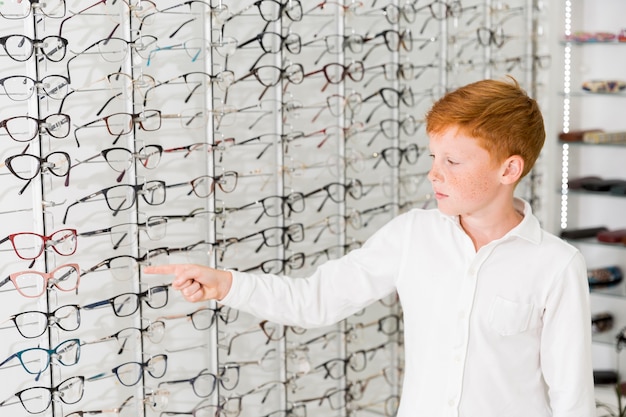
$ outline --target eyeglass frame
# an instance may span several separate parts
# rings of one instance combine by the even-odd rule
[[[172,283],[169,284],[155,285],[142,292],[136,293],[131,292],[123,293],[117,295],[103,300],[84,305],[81,308],[85,310],[90,310],[103,307],[109,305],[113,308],[113,313],[118,317],[125,317],[132,316],[139,309],[140,305],[139,301],[143,300],[150,308],[155,309],[163,308],[168,302],[168,290]],[[124,296],[135,296],[137,301],[136,308],[131,312],[124,315],[120,315],[120,312],[115,309],[115,300]],[[165,291],[165,302],[160,306],[155,307],[151,305],[150,301],[145,299],[151,295],[153,290]]]
[[[60,265],[48,273],[39,271],[29,270],[12,273],[0,282],[0,288],[10,281],[13,283],[17,291],[23,296],[29,298],[36,298],[42,295],[54,286],[61,291],[68,292],[76,290],[76,292],[80,282],[80,268],[78,264],[72,263]],[[33,296],[27,295],[21,291],[17,283],[17,279],[19,276],[26,274],[33,274],[41,276],[45,285],[42,286],[42,291],[37,295]],[[76,285],[72,288],[62,288],[59,284],[60,279],[55,279],[54,276],[55,272],[68,267],[72,267],[77,275]]]
[[[80,306],[73,304],[66,305],[62,305],[51,312],[33,311],[26,311],[13,315],[3,322],[12,321],[22,337],[29,339],[34,339],[39,337],[45,333],[48,328],[54,325],[65,331],[72,331],[77,330],[80,326],[81,321],[80,312]],[[46,325],[41,333],[34,336],[26,336],[22,331],[17,323],[17,318],[26,315],[29,314],[38,314],[46,316]],[[78,316],[76,317],[77,325],[75,328],[68,328],[59,324],[60,319],[55,315],[59,310],[64,309],[70,307],[74,308],[73,312]],[[54,317],[55,320],[51,322]]]

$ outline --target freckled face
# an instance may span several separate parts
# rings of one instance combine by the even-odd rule
[[[467,216],[490,212],[489,205],[495,201],[499,191],[502,191],[500,180],[500,167],[492,162],[490,154],[483,148],[479,146],[477,140],[458,132],[457,128],[451,128],[439,134],[431,134],[429,146],[432,164],[428,177],[432,184],[439,209],[445,214]]]

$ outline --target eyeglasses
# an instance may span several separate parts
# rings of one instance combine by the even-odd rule
[[[61,229],[47,236],[31,232],[23,232],[11,234],[0,241],[0,244],[10,241],[17,256],[22,259],[27,260],[33,260],[39,257],[47,247],[52,247],[57,254],[64,256],[72,255],[76,251],[77,245],[77,235],[75,229]]]
[[[267,54],[275,54],[284,49],[293,54],[297,54],[301,53],[302,43],[300,36],[296,33],[288,33],[284,36],[279,33],[265,31],[258,34],[257,36],[246,41],[237,47],[239,48],[255,41],[258,41],[263,52],[250,66],[250,69],[255,68],[261,59]]]
[[[63,264],[48,273],[30,270],[13,273],[0,282],[0,288],[10,281],[12,281],[17,291],[23,296],[29,298],[36,298],[42,295],[53,286],[59,290],[67,292],[77,290],[80,279],[80,267],[76,264]]]
[[[283,3],[276,0],[257,0],[252,4],[226,18],[226,22],[230,21],[234,18],[243,14],[252,7],[257,7],[262,19],[268,23],[277,21],[284,15],[288,17],[291,21],[298,21],[302,20],[303,14],[302,6],[300,0],[287,0]]]
[[[201,403],[195,406],[192,410],[188,411],[165,411],[161,412],[160,416],[170,416],[185,415],[189,415],[193,417],[228,417],[227,411],[220,405],[206,404],[206,401],[202,401]]]
[[[254,252],[258,252],[264,246],[271,247],[275,247],[283,245],[288,246],[290,242],[298,243],[304,240],[304,226],[300,223],[295,223],[288,226],[283,226],[271,227],[248,235],[241,238],[236,239],[236,242],[241,242],[260,235],[264,240]]]
[[[360,180],[356,179],[352,179],[346,184],[335,182],[327,184],[304,195],[305,199],[309,197],[322,192],[326,192],[326,196],[316,211],[321,211],[326,202],[330,199],[332,201],[336,203],[341,203],[345,201],[347,195],[349,195],[355,199],[360,199],[363,193],[362,184]]]
[[[151,357],[146,362],[126,362],[114,368],[109,372],[113,375],[106,373],[101,373],[88,378],[87,381],[95,381],[110,376],[115,375],[120,383],[125,386],[135,386],[142,378],[144,372],[148,372],[148,374],[154,378],[160,378],[164,376],[167,368],[167,354],[159,354]]]
[[[285,259],[268,259],[253,267],[248,268],[241,270],[244,272],[248,272],[260,269],[263,273],[274,274],[288,273],[293,270],[302,268],[304,266],[305,258],[305,254],[300,252],[292,255]]]
[[[131,416],[135,412],[135,408],[131,409],[132,403],[134,396],[130,395],[132,396],[126,398],[119,407],[111,409],[92,410],[84,411],[86,410],[74,411],[64,416],[67,417],[84,417],[89,415],[102,414],[116,414],[123,417]],[[149,405],[152,410],[156,411],[160,411],[160,409],[156,407],[152,407],[152,404],[146,399],[143,400]]]
[[[139,308],[140,300],[143,300],[151,309],[158,309],[164,307],[168,301],[168,289],[172,284],[160,285],[152,287],[140,293],[123,293],[111,298],[81,306],[86,310],[91,310],[108,306],[109,304],[112,308],[114,314],[119,317],[126,317],[135,313]]]
[[[338,94],[333,94],[327,97],[325,101],[325,106],[322,107],[310,121],[315,122],[319,117],[323,110],[328,109],[332,116],[338,117],[347,114],[347,119],[352,119],[355,115],[359,113],[362,106],[362,97],[360,93],[356,92],[351,92],[346,95]]]
[[[353,404],[350,411],[348,413],[349,416],[357,416],[362,414],[358,411],[365,410],[367,414],[372,413],[386,417],[392,417],[396,415],[398,410],[400,398],[396,395],[392,395],[387,398],[367,403],[368,404]]]
[[[297,192],[293,192],[285,196],[281,196],[277,195],[265,197],[260,200],[249,203],[237,208],[228,210],[230,212],[246,209],[260,204],[264,210],[262,212],[257,218],[254,223],[257,224],[264,214],[270,217],[278,217],[284,214],[288,217],[293,213],[299,213],[304,211],[305,206],[303,193]]]
[[[219,218],[225,221],[225,215],[224,215],[226,208],[219,207],[215,210],[207,210],[203,207],[199,207],[192,210],[187,213],[183,214],[169,214],[154,216],[156,218],[163,218],[167,220],[179,220],[185,222],[190,219],[195,219],[199,218],[206,217],[206,221],[212,222],[214,219]]]
[[[67,65],[68,69],[70,61],[81,55],[90,53],[95,54],[99,54],[104,61],[115,63],[123,61],[127,55],[130,48],[144,59],[149,59],[149,52],[153,49],[158,39],[151,35],[143,35],[132,41],[116,37],[108,37],[95,42],[80,52],[71,51],[76,55],[68,61]],[[97,50],[94,52],[89,52],[93,49]]]
[[[179,146],[172,148],[164,149],[163,152],[165,153],[180,152],[185,152],[184,158],[188,158],[192,153],[197,152],[201,154],[204,153],[211,153],[215,151],[223,152],[229,149],[233,146],[236,145],[235,138],[227,138],[218,140],[213,143],[204,142],[194,143],[189,145]],[[221,154],[219,159],[221,162]]]
[[[313,240],[313,243],[317,243],[325,230],[329,230],[333,234],[337,235],[341,233],[345,233],[349,224],[354,229],[360,229],[362,226],[361,213],[356,210],[347,215],[336,214],[327,217],[306,227],[306,229],[317,227],[321,224],[320,230]]]
[[[191,313],[179,315],[160,316],[159,319],[166,320],[185,318],[191,321],[193,327],[197,330],[206,330],[213,326],[213,325],[218,317],[224,324],[229,324],[237,320],[240,311],[223,306],[220,306],[216,308],[206,307],[200,308]]]
[[[263,332],[269,341],[277,341],[281,340],[285,338],[287,333],[290,332],[297,335],[301,335],[305,334],[307,329],[296,326],[280,325],[276,323],[266,320],[262,320],[259,324]]]
[[[24,153],[8,157],[4,163],[13,175],[22,180],[28,181],[17,193],[21,196],[33,179],[41,172],[48,172],[57,177],[69,177],[71,165],[70,157],[68,153],[60,151],[55,151],[43,157]]]
[[[417,122],[413,116],[409,115],[401,119],[384,119],[379,122],[380,127],[380,131],[389,139],[393,139],[398,138],[401,131],[408,136],[413,135],[417,130],[418,126]]]
[[[421,7],[415,9],[415,12],[418,13],[428,8],[431,14],[424,22],[420,31],[420,35],[424,32],[428,23],[433,19],[441,21],[451,17],[460,17],[465,8],[463,8],[460,0],[454,0],[449,3],[441,0],[434,0],[434,1]],[[475,8],[478,6],[471,6],[466,9]]]
[[[414,97],[413,93],[411,89],[405,87],[400,90],[395,89],[390,87],[382,87],[375,92],[363,99],[364,103],[368,101],[375,97],[380,96],[382,99],[384,104],[391,108],[398,108],[401,102],[402,103],[410,107],[414,105]],[[365,120],[368,122],[370,120]]]
[[[116,180],[119,182],[123,179],[125,172],[129,170],[135,160],[138,160],[145,169],[154,169],[159,165],[163,151],[163,147],[159,145],[147,145],[142,147],[136,152],[134,152],[126,148],[116,147],[104,149],[100,153],[80,161],[71,167],[73,167],[91,161],[100,156],[102,156],[110,167],[115,171],[120,173]]]
[[[347,369],[357,372],[364,370],[367,363],[367,358],[366,351],[362,350],[358,350],[350,354],[345,358],[337,358],[327,361],[322,364],[317,366],[316,369],[323,367],[326,373],[324,378],[340,379],[346,376]]]
[[[366,119],[366,123],[369,123],[375,112],[383,104],[390,108],[399,108],[401,103],[409,107],[413,107],[415,104],[414,93],[410,87],[404,87],[399,90],[389,87],[383,87],[364,99],[363,102],[368,101],[373,98],[379,96],[382,98],[382,102],[372,110]]]
[[[193,244],[181,247],[161,247],[147,250],[142,256],[125,255],[119,255],[108,258],[81,272],[83,277],[104,267],[110,272],[115,279],[120,280],[129,280],[138,270],[138,265],[150,265],[153,258],[162,255],[169,255],[173,253],[186,252],[196,249],[194,248],[205,241],[201,241]]]
[[[70,208],[77,204],[86,202],[102,195],[104,198],[110,210],[114,212],[113,215],[117,215],[120,211],[130,209],[134,204],[139,193],[147,205],[159,205],[164,203],[166,198],[166,187],[164,181],[153,180],[140,184],[133,185],[127,184],[121,184],[105,188],[80,199],[69,205],[67,208],[62,221],[65,225]]]
[[[304,46],[309,46],[314,44],[314,43],[323,41],[325,46],[324,51],[318,56],[314,62],[314,66],[318,64],[323,56],[327,53],[334,54],[339,54],[343,52],[347,49],[353,53],[358,53],[362,52],[365,39],[362,35],[352,33],[350,34],[335,34],[327,35],[322,38],[318,38],[305,43]]]
[[[350,387],[347,386],[343,388],[330,388],[326,390],[322,396],[302,399],[298,400],[299,404],[305,405],[311,402],[316,402],[319,407],[323,406],[326,400],[331,410],[336,410],[347,409],[349,404],[353,399],[351,396]]]
[[[204,57],[206,51],[214,50],[219,55],[226,58],[234,54],[237,49],[237,39],[230,37],[225,37],[220,35],[216,41],[200,38],[192,38],[180,43],[161,47],[157,45],[157,46],[150,50],[146,62],[146,66],[150,66],[153,58],[157,52],[177,50],[182,48],[191,60],[192,63],[197,61],[200,58]]]
[[[408,52],[413,50],[413,40],[411,31],[407,29],[400,31],[389,29],[380,32],[373,36],[365,39],[366,43],[378,38],[383,37],[383,43],[376,44],[371,47],[362,58],[362,62],[366,60],[375,48],[384,44],[387,48],[389,52],[398,52],[401,48]]]
[[[402,119],[394,119],[390,118],[381,120],[378,124],[379,128],[366,144],[370,146],[381,133],[388,139],[395,139],[399,138],[401,133],[403,133],[409,137],[415,134],[419,128],[423,125],[423,121],[418,123],[412,115],[403,117]]]
[[[31,58],[36,51],[40,51],[47,59],[53,62],[58,62],[64,59],[68,43],[67,39],[57,36],[48,36],[41,39],[33,39],[24,35],[16,34],[5,36],[0,37],[0,44],[8,56],[12,59],[19,62],[24,62]]]
[[[86,237],[97,236],[103,234],[109,234],[114,250],[120,247],[127,246],[136,241],[137,235],[139,230],[144,231],[150,240],[160,240],[165,236],[167,228],[168,218],[161,216],[150,216],[145,222],[139,223],[124,223],[105,228],[92,231],[79,233],[78,237]]]
[[[146,13],[142,13],[141,22],[137,32],[141,32],[144,24],[151,25],[155,25],[157,16],[172,14],[181,14],[185,13],[192,14],[197,14],[201,15],[205,13],[209,15],[214,19],[215,23],[219,25],[223,24],[226,19],[229,12],[228,6],[224,4],[220,4],[213,6],[208,2],[200,0],[188,0],[156,11],[156,5]],[[183,26],[195,20],[195,16],[194,18],[187,20],[171,33],[170,37],[172,37],[181,30]],[[175,9],[188,6],[188,11],[179,11]],[[200,10],[195,10],[194,6],[199,5]]]
[[[414,4],[418,2],[413,2],[411,3],[407,2],[400,6],[393,4],[389,4],[379,9],[372,10],[368,12],[364,13],[364,15],[375,14],[379,14],[381,11],[382,13],[390,24],[396,24],[400,22],[401,18],[407,23],[412,23],[415,21],[415,17],[416,13]]]
[[[389,336],[398,333],[402,328],[403,320],[401,315],[395,314],[388,314],[378,319],[368,323],[361,323],[354,325],[359,329],[367,328],[373,326],[377,326],[377,331]]]
[[[60,343],[54,349],[46,349],[38,347],[22,350],[11,355],[0,363],[0,368],[13,359],[17,358],[26,372],[37,375],[36,382],[42,373],[48,368],[53,357],[59,364],[66,366],[71,366],[77,364],[80,356],[80,341],[77,339],[71,339]],[[44,353],[46,355],[44,360],[43,357]]]
[[[0,84],[8,98],[15,101],[25,101],[32,97],[36,92],[40,98],[46,96],[53,99],[59,100],[64,98],[67,94],[69,83],[69,79],[61,75],[49,75],[44,77],[40,80],[36,80],[30,77],[22,75],[13,75],[0,79]]]
[[[146,105],[149,94],[156,88],[167,85],[175,85],[184,83],[189,91],[189,95],[184,100],[185,104],[189,101],[194,92],[198,91],[202,91],[205,86],[209,87],[214,84],[223,91],[226,91],[234,81],[234,73],[229,70],[223,70],[214,75],[204,72],[192,72],[186,73],[156,84],[151,88],[147,89],[144,96],[144,105]]]
[[[320,148],[325,144],[327,140],[332,138],[337,139],[342,139],[346,140],[358,133],[362,131],[364,126],[361,122],[355,122],[348,126],[331,125],[324,128],[307,133],[297,137],[291,138],[291,141],[322,135],[324,135],[324,137],[321,141],[317,143],[316,147]],[[288,147],[285,145],[285,153],[288,153]],[[309,167],[316,166],[314,165],[309,165]],[[288,143],[290,141],[284,141]]]
[[[108,104],[115,99],[122,101],[130,100],[136,91],[142,98],[152,88],[156,85],[156,80],[151,75],[145,74],[138,74],[135,76],[122,72],[114,72],[94,81],[89,84],[79,88],[75,88],[63,97],[59,109],[59,113],[64,105],[65,101],[75,93],[86,92],[104,91],[111,90],[114,94],[102,107],[98,113],[98,116]]]
[[[60,113],[58,114],[52,114],[42,119],[35,118],[30,116],[16,116],[5,119],[0,122],[0,128],[4,128],[11,139],[20,142],[27,142],[37,137],[37,135],[45,132],[52,137],[58,139],[68,137],[70,130],[70,115]]]
[[[237,145],[244,145],[248,146],[255,145],[260,145],[264,148],[257,154],[256,159],[260,159],[271,146],[278,142],[283,143],[291,141],[300,138],[304,136],[304,132],[291,132],[286,134],[272,133],[268,133],[255,136],[237,143]]]
[[[311,259],[310,265],[314,265],[324,256],[327,260],[336,259],[355,249],[362,247],[362,242],[358,241],[354,241],[349,243],[340,245],[334,245],[324,249],[315,252],[307,256],[308,259]]]
[[[163,321],[157,320],[143,328],[135,327],[126,327],[111,335],[89,342],[83,342],[82,345],[92,344],[104,342],[112,340],[117,340],[119,347],[118,354],[121,354],[124,350],[129,340],[139,340],[144,333],[148,339],[153,343],[160,343],[164,336],[165,328],[165,324]]]
[[[139,6],[130,5],[131,2],[126,0],[116,1],[97,0],[92,4],[76,12],[71,11],[72,14],[66,18],[62,20],[59,26],[59,36],[62,35],[64,26],[70,19],[81,16],[106,16],[112,21],[118,24],[122,22],[122,16],[128,15],[140,18],[143,13],[156,9],[156,5],[150,0],[141,1]],[[102,5],[104,9],[99,13],[86,13],[90,10],[99,5]],[[122,9],[119,8],[123,5]]]
[[[545,69],[549,67],[551,63],[551,55],[522,55],[524,56],[513,57],[505,59],[505,64],[507,64],[507,71],[512,71],[517,65],[524,71],[529,71],[535,68]]]
[[[186,383],[191,384],[194,394],[199,397],[204,398],[210,397],[216,389],[218,382],[224,389],[229,391],[234,389],[238,385],[240,373],[240,369],[239,366],[229,366],[228,365],[219,367],[217,375],[210,372],[206,369],[201,370],[198,374],[191,378],[167,381],[159,383],[159,387],[166,385],[170,385]]]
[[[65,16],[66,12],[66,7],[65,0],[51,0],[44,2],[40,2],[36,0],[26,0],[28,1],[13,2],[9,2],[2,4],[2,9],[0,10],[0,14],[3,18],[11,20],[24,19],[32,13],[50,18],[61,18]]]
[[[245,41],[238,45],[237,48],[242,48],[256,41],[259,45],[264,53],[277,53],[284,49],[293,54],[298,54],[301,50],[301,39],[299,35],[295,33],[289,33],[285,36],[275,32],[261,32],[252,38]]]
[[[42,413],[49,408],[53,400],[58,400],[66,404],[73,404],[77,403],[82,399],[84,391],[84,377],[80,376],[74,376],[65,380],[53,388],[41,386],[28,388],[15,393],[14,396],[17,396],[25,410],[31,414],[37,414]],[[8,401],[14,397],[12,396],[0,403],[0,407],[2,406],[9,405]]]
[[[167,185],[166,188],[178,187],[186,185],[191,185],[192,189],[186,194],[190,196],[193,192],[197,197],[204,198],[208,197],[214,192],[216,183],[222,192],[228,193],[232,192],[236,188],[238,175],[235,171],[227,171],[222,174],[216,176],[204,175],[196,178],[190,181]]]
[[[51,312],[29,311],[19,313],[8,318],[3,322],[12,321],[20,334],[24,337],[30,339],[39,337],[44,334],[47,329],[52,326],[56,326],[65,331],[72,331],[77,330],[80,325],[80,307],[76,305],[64,305]]]
[[[478,41],[480,45],[485,46],[493,45],[499,48],[502,47],[506,39],[504,32],[503,26],[497,26],[494,30],[486,27],[481,27],[476,30],[477,36]]]
[[[374,153],[373,156],[378,159],[373,168],[376,169],[382,160],[391,168],[398,168],[401,164],[403,160],[410,164],[415,164],[420,156],[420,150],[417,144],[413,143],[404,148],[396,147],[389,147],[384,149],[378,153]]]
[[[365,69],[367,73],[374,72],[373,69],[382,68],[382,72],[377,72],[362,85],[367,88],[378,76],[383,75],[386,81],[391,81],[404,80],[409,81],[418,79],[428,68],[437,68],[437,64],[433,63],[421,65],[416,65],[410,62],[404,62],[400,63],[388,62]]]
[[[161,112],[158,110],[151,109],[145,110],[139,113],[114,113],[104,117],[96,119],[81,126],[76,127],[74,134],[77,144],[79,144],[78,136],[77,134],[79,130],[89,127],[100,127],[92,125],[104,121],[106,127],[109,134],[118,138],[123,135],[128,134],[132,132],[135,124],[141,129],[145,131],[155,131],[161,128]]]
[[[255,77],[259,83],[265,87],[258,99],[261,100],[266,92],[269,88],[277,85],[281,80],[285,79],[294,84],[301,84],[304,78],[304,71],[302,65],[295,63],[282,68],[272,65],[264,65],[254,68],[247,74],[236,80],[235,82],[243,81],[251,76]],[[268,2],[273,0],[264,0]]]
[[[355,61],[345,65],[338,63],[330,63],[325,65],[320,69],[305,74],[304,77],[320,73],[323,73],[327,82],[321,89],[323,93],[330,84],[338,84],[344,81],[346,77],[348,77],[355,82],[362,81],[364,74],[364,67],[362,61]]]

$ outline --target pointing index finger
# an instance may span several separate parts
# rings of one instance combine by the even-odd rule
[[[147,274],[175,274],[179,272],[180,266],[175,264],[166,264],[162,265],[157,265],[147,266],[143,268],[143,272]]]

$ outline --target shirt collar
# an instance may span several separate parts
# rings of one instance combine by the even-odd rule
[[[541,241],[542,232],[541,231],[541,226],[538,219],[533,215],[531,206],[528,202],[520,198],[514,198],[514,205],[515,209],[522,213],[524,217],[520,223],[507,234],[510,236],[518,236],[532,243],[539,244]]]
[[[537,218],[533,215],[531,206],[527,201],[516,197],[514,200],[514,206],[517,211],[523,214],[524,217],[520,223],[506,234],[502,239],[513,236],[517,236],[532,243],[539,244],[541,241],[541,227]],[[461,229],[459,216],[454,216],[446,215],[440,212],[441,216],[454,223]]]

